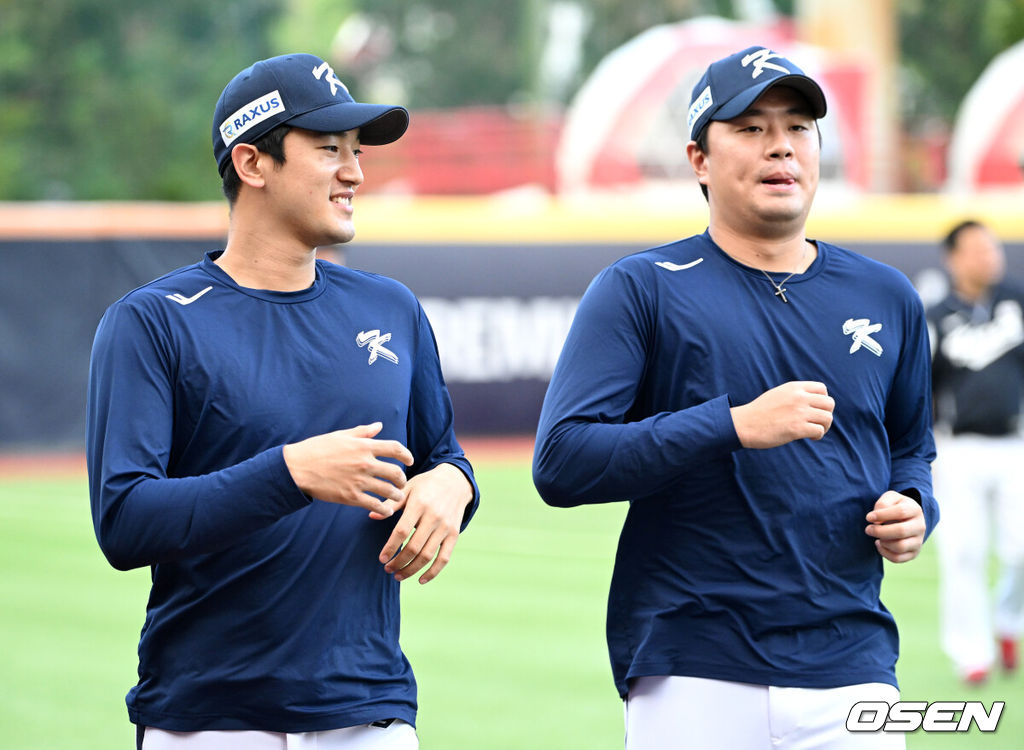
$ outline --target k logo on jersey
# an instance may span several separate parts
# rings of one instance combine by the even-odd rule
[[[356,337],[356,343],[361,348],[366,347],[369,353],[368,364],[372,365],[378,358],[382,358],[395,364],[399,364],[399,358],[394,352],[383,346],[390,341],[392,337],[391,332],[381,335],[379,328],[367,331],[360,331]]]
[[[883,327],[881,323],[872,324],[868,318],[855,319],[851,318],[845,321],[842,327],[843,334],[852,336],[852,343],[849,351],[851,355],[862,348],[879,357],[884,353],[882,347],[871,335],[878,333]]]

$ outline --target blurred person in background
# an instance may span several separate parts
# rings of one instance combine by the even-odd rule
[[[860,701],[892,703],[900,699],[895,674],[899,638],[893,617],[879,599],[884,559],[898,564],[915,558],[939,517],[931,489],[932,440],[928,341],[923,304],[906,277],[895,269],[805,234],[806,222],[819,181],[820,139],[817,123],[827,109],[821,88],[790,61],[769,49],[753,47],[712,63],[692,92],[687,155],[710,207],[707,232],[620,259],[595,277],[580,303],[543,404],[534,459],[534,481],[543,499],[554,507],[628,500],[609,593],[607,635],[615,685],[625,702],[627,750],[784,748],[789,750],[905,747],[902,734],[850,732],[846,724]]]
[[[1006,671],[1018,668],[1018,642],[1024,622],[1024,486],[1020,467],[1024,454],[1020,417],[1024,382],[1024,290],[1004,281],[1005,255],[1000,241],[987,226],[973,219],[954,225],[943,241],[951,289],[947,297],[927,311],[933,356],[933,382],[938,456],[934,466],[936,493],[942,503],[945,522],[937,537],[940,571],[940,625],[942,646],[962,679],[971,684],[986,681],[997,658]],[[993,606],[989,582],[990,553],[994,550],[1000,568]]]
[[[103,552],[116,569],[151,567],[152,586],[138,649],[138,680],[125,699],[141,750],[414,750],[417,695],[412,669],[400,646],[399,582],[417,574],[424,584],[442,572],[479,501],[473,471],[454,435],[452,409],[429,322],[412,292],[394,280],[316,259],[316,247],[348,242],[354,236],[353,199],[364,178],[358,159],[363,145],[385,145],[404,135],[409,115],[403,107],[356,103],[326,61],[298,53],[259,61],[229,81],[216,105],[212,130],[214,154],[231,211],[226,247],[129,293],[110,307],[99,324],[92,351],[87,418],[87,455],[95,532]]]

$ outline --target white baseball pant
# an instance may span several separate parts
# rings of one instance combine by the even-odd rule
[[[262,731],[220,731],[174,732],[146,727],[142,743],[142,750],[418,750],[419,744],[415,729],[405,721],[396,720],[390,726],[384,727],[365,725],[325,731],[288,734]]]
[[[990,437],[975,435],[937,437],[937,458],[933,466],[936,498],[940,506],[941,520],[936,530],[940,578],[940,626],[942,647],[961,673],[989,669],[995,660],[995,637],[1020,638],[1024,624],[1024,482],[1021,478],[1021,463],[1024,459],[1024,439],[1017,437]],[[1000,568],[993,606],[989,582],[989,561],[993,548]]]
[[[846,729],[847,719],[854,705],[862,701],[893,703],[899,700],[899,690],[890,684],[873,683],[826,689],[776,687],[681,676],[654,676],[635,679],[625,702],[626,720],[626,750],[826,750],[904,750],[905,742],[903,734],[882,732],[854,733]]]

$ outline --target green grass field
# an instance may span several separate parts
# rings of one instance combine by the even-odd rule
[[[432,584],[404,583],[403,643],[416,671],[420,687],[420,737],[423,750],[611,750],[622,747],[622,708],[611,683],[603,634],[606,590],[623,506],[604,506],[563,510],[547,508],[534,493],[527,464],[477,462],[484,503],[446,571]],[[148,588],[148,570],[120,573],[108,567],[93,538],[84,479],[0,479],[0,707],[1,746],[13,750],[111,750],[135,746],[122,699],[135,676],[135,649]],[[998,676],[982,689],[965,689],[955,680],[937,645],[935,560],[928,546],[913,564],[889,567],[884,599],[900,623],[903,645],[899,674],[905,700],[1006,700],[998,732],[945,735],[916,733],[908,736],[908,748],[1019,748],[1024,734],[1024,675]]]

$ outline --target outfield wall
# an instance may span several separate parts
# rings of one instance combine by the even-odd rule
[[[433,323],[456,411],[457,428],[464,434],[527,434],[533,431],[546,385],[579,298],[596,272],[623,255],[704,230],[706,208],[700,203],[652,206],[620,198],[554,203],[533,196],[524,201],[360,199],[356,204],[359,239],[334,257],[347,265],[392,276],[409,286],[420,298]],[[219,204],[182,205],[124,204],[0,204],[0,450],[81,449],[89,349],[102,310],[127,291],[165,272],[200,259],[205,251],[222,246],[227,227],[226,209]],[[990,222],[1006,241],[1010,273],[1024,280],[1024,199],[1006,198],[969,199],[892,197],[824,204],[809,227],[810,233],[901,268],[925,294],[934,294],[942,259],[936,240],[952,222],[970,215]]]

